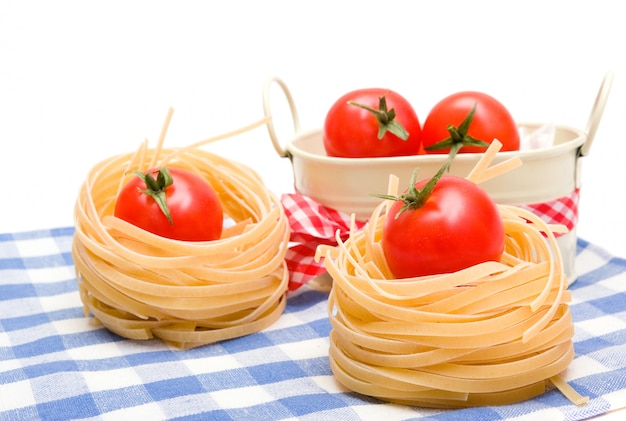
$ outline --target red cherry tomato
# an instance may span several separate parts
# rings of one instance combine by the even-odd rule
[[[221,235],[223,224],[223,212],[218,196],[208,182],[192,172],[177,168],[169,168],[158,170],[151,170],[142,176],[149,177],[159,185],[154,185],[144,180],[139,176],[135,177],[123,188],[118,197],[115,206],[114,215],[149,232],[172,239],[188,241],[207,241],[219,239]],[[166,214],[167,212],[162,209],[154,195],[158,195],[165,200],[167,210],[171,218],[171,223]],[[171,174],[171,184],[167,184],[165,173]]]
[[[425,149],[451,136],[447,126],[458,127],[475,106],[475,111],[467,133],[470,137],[490,143],[496,138],[503,144],[501,151],[510,151],[519,150],[520,144],[519,129],[510,113],[501,102],[486,94],[478,92],[467,91],[453,94],[440,101],[432,108],[423,125],[422,134],[422,142]],[[485,148],[474,146],[464,146],[459,151],[460,153],[473,152],[484,152]],[[426,149],[425,153],[449,153],[449,148],[431,150]]]
[[[502,220],[496,205],[484,190],[472,182],[460,177],[450,176],[443,176],[439,180],[428,197],[421,206],[400,211],[404,203],[398,200],[393,204],[383,226],[381,245],[391,272],[397,278],[405,278],[454,272],[487,261],[499,261],[504,249],[504,229]],[[424,180],[415,184],[416,189],[421,190],[428,180]]]
[[[325,150],[328,156],[354,158],[399,156],[414,155],[419,153],[421,144],[421,128],[419,120],[413,108],[407,100],[396,92],[386,89],[370,88],[353,91],[344,95],[335,102],[327,113],[323,130],[323,140]]]

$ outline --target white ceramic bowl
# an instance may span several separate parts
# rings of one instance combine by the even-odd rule
[[[401,190],[408,185],[413,170],[419,167],[418,180],[433,176],[447,159],[447,155],[427,155],[381,158],[340,158],[327,156],[324,150],[321,129],[304,132],[299,132],[298,114],[292,97],[285,83],[280,78],[269,78],[266,83],[264,91],[264,106],[266,115],[271,115],[269,101],[270,84],[276,83],[281,87],[286,96],[290,106],[296,134],[290,141],[283,145],[278,140],[272,123],[268,123],[268,130],[274,147],[279,155],[290,159],[293,167],[295,190],[321,204],[354,215],[359,219],[366,220],[380,200],[370,194],[375,193],[386,194],[390,173],[399,178]],[[585,131],[563,126],[554,126],[554,140],[550,146],[538,149],[498,153],[493,163],[501,162],[511,157],[519,156],[524,165],[480,184],[498,204],[523,205],[543,203],[569,195],[580,186],[580,175],[581,157],[587,155],[596,132],[612,83],[612,73],[608,73],[601,86]],[[576,234],[575,229],[558,238],[566,272],[571,283],[576,278],[574,260],[576,252]],[[450,174],[466,177],[479,159],[481,154],[458,154],[452,163]],[[520,124],[520,131],[533,132],[544,124]]]

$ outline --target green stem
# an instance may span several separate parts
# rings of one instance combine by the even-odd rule
[[[377,118],[379,124],[377,137],[381,140],[388,131],[404,141],[408,140],[409,134],[402,124],[395,120],[396,114],[394,109],[388,110],[385,96],[384,95],[379,98],[379,110],[366,105],[357,103],[352,101],[348,101],[348,104],[367,110]]]
[[[146,185],[146,190],[140,190],[142,193],[146,194],[154,199],[163,213],[167,218],[170,224],[173,225],[173,221],[167,204],[165,189],[173,184],[173,179],[167,167],[164,167],[157,171],[157,178],[155,179],[150,172],[142,173],[139,171],[133,171]]]
[[[395,216],[397,219],[401,213],[410,209],[417,209],[424,205],[432,193],[437,183],[449,167],[451,161],[449,158],[441,167],[435,175],[429,179],[427,183],[421,189],[417,189],[415,185],[417,180],[418,168],[415,169],[412,174],[407,192],[399,196],[375,194],[371,194],[373,196],[388,200],[401,201],[404,203],[403,205]]]
[[[451,162],[454,157],[463,146],[474,146],[486,148],[489,146],[489,143],[472,137],[468,135],[468,131],[474,116],[476,108],[476,103],[463,121],[457,128],[452,125],[448,125],[447,129],[450,136],[443,140],[427,147],[424,148],[427,150],[436,150],[450,148],[449,158],[448,161]]]

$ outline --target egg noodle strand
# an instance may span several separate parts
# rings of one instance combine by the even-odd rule
[[[156,149],[150,149],[145,141],[134,152],[113,157],[96,164],[89,172],[79,192],[75,208],[75,232],[72,249],[80,295],[86,315],[91,314],[111,331],[126,338],[139,339],[159,338],[181,348],[189,348],[253,333],[268,327],[279,318],[285,307],[289,273],[284,261],[289,239],[288,221],[277,197],[268,190],[257,173],[246,166],[198,148],[203,145],[266,124],[265,119],[238,130],[182,148],[165,148],[162,143],[173,112],[170,108]],[[155,235],[113,216],[115,202],[120,190],[134,175],[133,170],[144,171],[165,164],[194,172],[207,181],[218,194],[225,216],[232,224],[224,228],[221,239],[202,242],[178,241]]]
[[[455,408],[513,403],[542,394],[552,384],[574,403],[580,405],[588,401],[559,377],[574,358],[573,342],[574,328],[568,303],[571,298],[554,232],[564,228],[547,224],[527,210],[512,206],[498,205],[506,232],[505,249],[501,261],[485,262],[453,273],[395,280],[386,263],[381,246],[382,229],[390,201],[384,201],[376,207],[367,225],[360,231],[351,230],[349,238],[344,241],[337,235],[337,246],[318,246],[316,259],[324,258],[324,265],[334,281],[327,304],[331,326],[329,355],[331,368],[338,381],[351,390],[374,397],[398,403],[437,408]],[[507,161],[488,168],[500,145],[496,140],[470,175],[473,182],[483,181],[517,166],[519,162]],[[397,195],[397,180],[390,179],[390,194]]]

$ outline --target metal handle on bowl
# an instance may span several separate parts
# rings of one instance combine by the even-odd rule
[[[272,116],[270,106],[270,91],[272,83],[277,83],[284,93],[289,105],[291,111],[294,129],[296,133],[300,131],[300,122],[295,103],[291,94],[285,83],[279,77],[272,76],[266,80],[263,90],[263,105],[265,116],[268,117]],[[277,137],[273,121],[270,119],[267,123],[268,132],[273,145],[277,153],[282,157],[287,157],[288,153],[287,148],[280,143]]]
[[[588,156],[592,144],[604,110],[613,81],[613,72],[609,71],[605,76],[597,96],[588,121],[586,131],[586,137],[585,142],[581,146],[579,152],[579,156]]]

